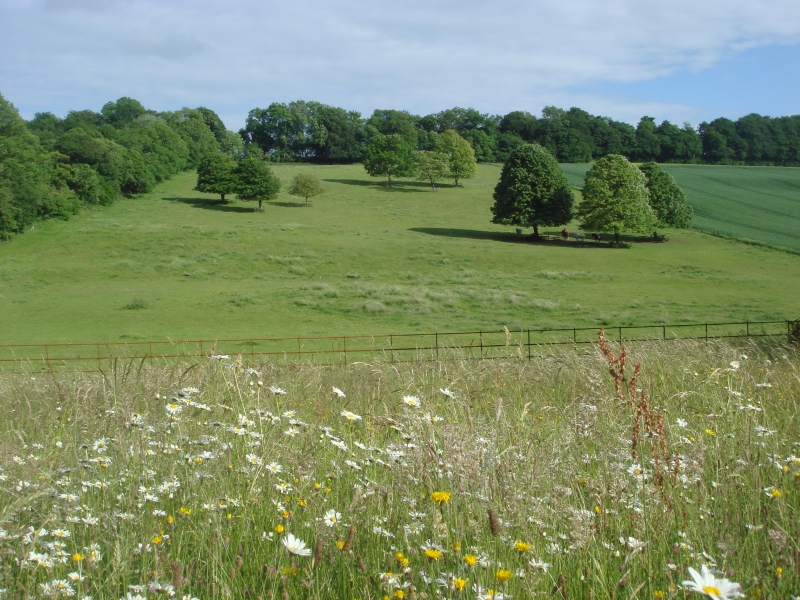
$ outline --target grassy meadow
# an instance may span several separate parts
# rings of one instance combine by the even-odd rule
[[[722,578],[739,585],[747,597],[788,598],[800,595],[800,445],[797,348],[675,341],[631,347],[619,392],[598,347],[551,352],[525,360],[468,361],[455,349],[447,360],[391,364],[381,361],[336,367],[247,363],[239,359],[168,365],[122,364],[106,374],[52,373],[34,377],[0,373],[0,595],[10,598],[61,597],[137,600],[148,598],[437,599],[522,600],[538,597],[616,599],[689,598],[690,569],[706,565],[720,590]],[[634,360],[642,364],[641,373],[632,381]]]
[[[800,253],[800,168],[767,167],[713,166],[667,164],[662,167],[672,175],[687,195],[687,199],[696,212],[692,223],[694,228],[716,234],[758,242]],[[572,186],[582,187],[584,175],[591,165],[587,164],[562,164]]]
[[[636,243],[629,249],[556,241],[534,245],[508,227],[491,225],[489,209],[500,166],[480,164],[477,177],[456,188],[446,184],[434,194],[426,184],[402,179],[393,189],[367,176],[361,166],[274,165],[286,188],[296,172],[313,172],[328,189],[310,208],[284,192],[260,214],[241,201],[219,204],[216,197],[192,191],[196,176],[185,172],[160,185],[155,192],[84,213],[66,222],[50,220],[0,246],[0,329],[3,343],[78,342],[323,335],[544,327],[778,319],[796,317],[800,292],[800,265],[796,256],[709,236],[695,231],[671,231],[669,243]]]

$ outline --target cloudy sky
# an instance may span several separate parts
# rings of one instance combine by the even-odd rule
[[[481,2],[470,0],[343,1],[339,0],[0,0],[0,91],[27,118],[43,110],[63,116],[70,109],[100,109],[106,101],[130,95],[156,111],[203,105],[216,110],[231,129],[239,129],[249,109],[299,99],[316,100],[369,114],[376,108],[404,109],[423,115],[454,106],[473,107],[483,112],[502,114],[516,109],[538,114],[545,105],[571,106],[634,123],[644,114],[678,123],[688,121],[693,124],[719,116],[736,117],[753,112],[774,116],[800,113],[800,0],[529,0]]]

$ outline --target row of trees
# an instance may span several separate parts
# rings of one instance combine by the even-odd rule
[[[650,232],[659,227],[687,228],[691,225],[693,210],[687,203],[683,192],[672,177],[656,163],[650,162],[638,167],[621,155],[611,154],[598,160],[586,174],[583,192],[583,200],[576,211],[573,192],[555,157],[545,148],[537,144],[526,144],[515,149],[504,166],[494,193],[495,204],[491,207],[494,223],[534,228],[534,237],[539,237],[539,227],[568,225],[576,216],[581,219],[581,228],[585,230],[614,233],[617,239],[622,232]]]
[[[226,203],[226,195],[236,193],[239,200],[258,202],[258,210],[263,212],[263,202],[275,199],[281,188],[281,182],[261,156],[253,153],[241,156],[236,160],[225,153],[211,154],[202,160],[197,170],[198,177],[195,190],[203,192],[221,195],[221,202]],[[295,176],[288,192],[293,195],[304,198],[308,207],[309,199],[324,192],[324,188],[315,176],[302,173]]]
[[[11,104],[0,95],[0,240],[29,227],[36,219],[52,217],[67,218],[87,205],[104,205],[112,203],[117,196],[143,193],[151,190],[157,183],[182,170],[196,168],[205,157],[222,153],[237,157],[244,152],[243,139],[236,133],[227,130],[215,112],[205,108],[187,109],[171,112],[157,112],[145,109],[138,101],[127,97],[107,103],[99,113],[88,110],[71,112],[62,119],[50,113],[37,113],[31,121],[25,122]]]
[[[394,110],[376,110],[366,120],[357,112],[313,102],[298,101],[289,103],[274,103],[265,109],[257,108],[250,111],[244,128],[239,132],[247,144],[255,145],[276,161],[312,161],[326,163],[351,163],[363,161],[371,139],[377,135],[400,135],[412,150],[431,151],[437,146],[439,136],[448,131],[455,131],[470,143],[479,162],[505,162],[516,147],[526,143],[537,143],[546,148],[561,162],[588,162],[610,154],[620,154],[635,162],[658,162],[800,166],[800,115],[775,118],[751,114],[734,121],[724,118],[702,123],[696,128],[687,123],[677,125],[665,120],[658,124],[654,118],[645,115],[636,126],[591,114],[579,108],[563,109],[547,106],[538,117],[523,111],[514,111],[503,116],[483,114],[473,109],[454,108],[425,116]]]
[[[363,161],[365,169],[370,176],[387,176],[387,185],[392,186],[392,177],[416,176],[418,180],[429,182],[433,191],[436,191],[436,182],[445,179],[454,179],[455,185],[459,186],[459,180],[474,177],[477,171],[477,162],[474,151],[469,142],[452,130],[448,130],[437,137],[436,142],[429,150],[414,151],[405,138],[398,134],[377,134],[371,138],[367,146]]]

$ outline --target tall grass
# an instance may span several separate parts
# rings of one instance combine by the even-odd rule
[[[689,569],[706,565],[717,575],[739,583],[747,596],[786,598],[799,593],[800,431],[797,424],[798,352],[790,347],[678,341],[628,347],[628,363],[642,363],[632,397],[647,397],[648,418],[664,421],[663,436],[653,426],[632,430],[642,407],[617,391],[600,348],[557,350],[525,360],[476,361],[455,350],[444,360],[395,364],[379,361],[342,366],[250,364],[238,359],[155,366],[130,362],[107,374],[0,375],[0,584],[6,598],[51,597],[306,598],[359,600],[391,598],[664,598],[685,597]],[[664,478],[657,478],[654,449],[667,448]],[[288,551],[289,534],[304,542],[308,556],[296,544]]]

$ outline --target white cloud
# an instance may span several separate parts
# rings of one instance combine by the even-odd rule
[[[536,110],[557,100],[594,111],[592,106],[609,107],[603,114],[633,120],[627,114],[642,114],[641,104],[629,109],[600,96],[586,98],[574,89],[609,82],[636,82],[662,77],[681,70],[699,71],[740,50],[768,44],[800,43],[800,3],[795,0],[749,1],[688,0],[658,1],[629,0],[495,1],[416,0],[366,3],[341,0],[258,1],[174,0],[168,3],[145,0],[0,0],[0,52],[6,58],[0,65],[0,90],[28,116],[41,109],[63,113],[70,108],[99,107],[106,101],[128,94],[159,110],[203,104],[218,110],[232,127],[240,127],[248,109],[275,101],[314,99],[367,112],[379,107],[405,108],[422,114],[458,104],[498,113],[516,109]],[[669,115],[692,113],[688,105],[657,105]]]

